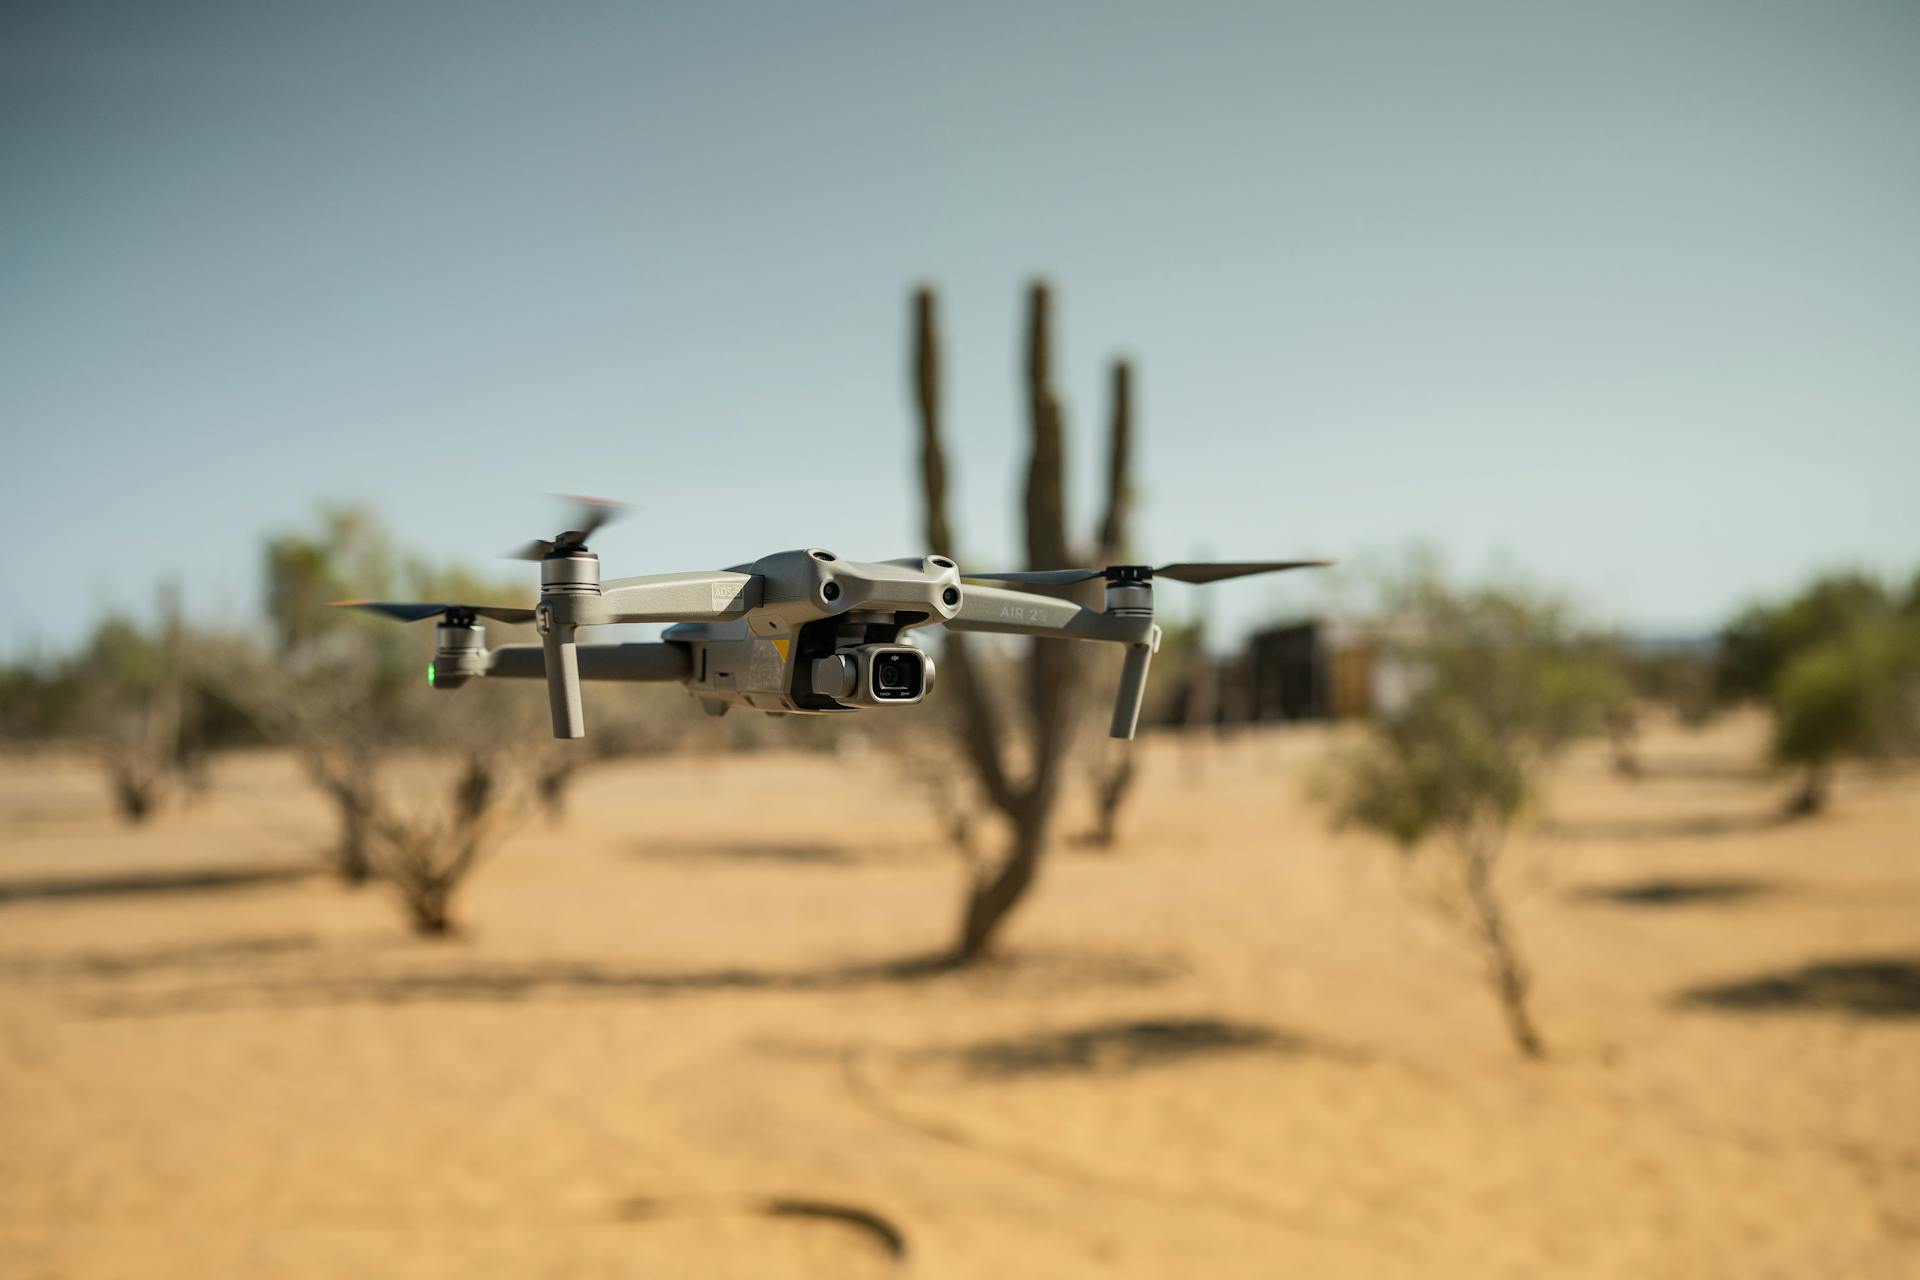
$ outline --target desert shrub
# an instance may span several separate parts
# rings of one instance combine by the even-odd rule
[[[1835,573],[1816,580],[1791,599],[1782,603],[1762,603],[1747,607],[1721,632],[1715,674],[1715,695],[1723,702],[1769,699],[1783,670],[1798,654],[1842,638],[1864,621],[1888,617],[1896,610],[1896,600],[1880,581],[1861,573]]]
[[[1920,723],[1916,723],[1916,669],[1920,667],[1920,579],[1902,592],[1864,574],[1844,573],[1819,578],[1787,602],[1749,606],[1721,634],[1714,689],[1722,700],[1757,700],[1773,712],[1772,758],[1802,771],[1801,783],[1787,803],[1788,812],[1799,816],[1821,812],[1828,803],[1834,764],[1845,758],[1884,758],[1920,749]]]
[[[39,658],[0,669],[0,745],[16,750],[50,746],[76,747],[100,761],[117,812],[131,823],[152,818],[169,797],[190,796],[206,788],[210,758],[221,749],[258,743],[259,734],[234,702],[225,672],[252,660],[248,638],[185,626],[169,593],[163,592],[160,625],[146,627],[117,614],[101,620],[78,650],[59,658]]]
[[[398,804],[393,796],[380,795],[368,815],[370,861],[380,879],[393,888],[415,933],[428,938],[444,937],[454,930],[453,903],[457,891],[515,817],[521,805],[515,789],[518,782],[510,753],[483,747],[464,753],[439,804]]]
[[[117,615],[101,620],[80,650],[41,678],[32,727],[45,740],[80,745],[101,763],[117,813],[128,822],[141,823],[152,817],[169,795],[203,786],[206,754],[211,745],[197,694],[187,679],[190,643],[172,592],[162,592],[161,623],[148,629]]]
[[[1698,727],[1708,722],[1716,708],[1715,689],[1716,667],[1712,648],[1704,643],[1674,642],[1643,641],[1625,644],[1621,655],[1623,674],[1635,700],[1667,709],[1683,726]]]
[[[538,802],[556,819],[564,812],[568,792],[585,766],[614,756],[668,751],[700,714],[680,690],[608,688],[596,707],[595,736],[581,742],[552,739],[544,686],[532,681],[484,681],[463,690],[430,689],[424,674],[434,638],[431,623],[405,625],[332,605],[337,599],[366,597],[486,602],[524,600],[532,588],[486,579],[398,554],[378,522],[362,511],[324,511],[316,529],[277,535],[264,550],[266,597],[274,648],[244,685],[246,703],[277,739],[292,748],[337,815],[338,839],[326,849],[328,860],[346,884],[378,879],[392,887],[417,933],[436,937],[451,931],[453,898],[491,845],[527,807]],[[493,647],[530,639],[530,630],[489,622],[486,642]],[[452,784],[410,788],[400,781],[420,770],[452,775]]]
[[[264,594],[272,649],[235,685],[237,697],[271,738],[291,748],[336,813],[339,834],[324,855],[344,884],[363,885],[373,873],[372,842],[381,809],[381,778],[398,751],[426,745],[456,694],[438,695],[428,688],[423,674],[432,636],[430,624],[405,625],[332,606],[339,599],[359,597],[412,598],[494,598],[500,592],[462,573],[435,571],[419,562],[404,561],[377,520],[360,509],[324,509],[314,529],[277,534],[266,543],[263,555]]]
[[[1510,920],[1503,874],[1510,827],[1532,801],[1544,768],[1577,738],[1604,730],[1618,687],[1615,675],[1576,632],[1563,605],[1513,587],[1453,590],[1430,571],[1418,571],[1390,591],[1382,645],[1413,672],[1413,690],[1403,705],[1367,724],[1359,741],[1334,754],[1314,787],[1336,827],[1358,827],[1387,838],[1400,857],[1411,895],[1463,933],[1478,952],[1516,1048],[1529,1057],[1546,1052],[1530,1009],[1531,973]]]
[[[1920,750],[1920,624],[1903,620],[1881,619],[1859,623],[1846,633],[1797,653],[1775,679],[1770,700],[1776,718],[1771,750],[1778,761],[1803,769],[1802,784],[1789,802],[1790,813],[1813,814],[1826,805],[1834,763],[1843,758],[1885,758]]]

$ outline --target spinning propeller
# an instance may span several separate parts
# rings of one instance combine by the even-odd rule
[[[350,607],[376,613],[405,622],[413,622],[444,614],[452,625],[471,625],[477,615],[508,623],[526,623],[533,619],[534,611],[529,608],[451,603],[407,603],[364,600],[333,601],[333,607]]]
[[[1333,562],[1326,560],[1290,560],[1262,562],[1175,562],[1160,566],[1115,565],[1102,568],[1076,568],[963,574],[969,579],[1050,586],[1066,586],[1103,578],[1112,581],[1149,581],[1156,576],[1193,584],[1204,584],[1240,577],[1312,567],[1325,567]]]
[[[573,521],[579,526],[559,533],[552,539],[537,539],[507,554],[508,558],[536,561],[587,550],[587,540],[602,527],[621,516],[627,508],[625,504],[609,500],[569,496],[565,499],[574,505]]]

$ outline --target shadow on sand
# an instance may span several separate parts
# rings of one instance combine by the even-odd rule
[[[1816,962],[1800,968],[1689,989],[1676,997],[1677,1004],[1753,1013],[1812,1011],[1839,1012],[1862,1018],[1897,1018],[1920,1017],[1920,961],[1908,956],[1872,957]]]
[[[1661,907],[1695,905],[1723,905],[1774,892],[1779,886],[1764,880],[1733,877],[1707,877],[1692,879],[1658,878],[1624,883],[1583,885],[1570,890],[1568,896],[1575,901],[1634,907]]]
[[[56,955],[0,955],[0,976],[77,976],[106,979],[130,977],[157,972],[256,964],[273,957],[312,952],[321,945],[317,935],[299,933],[235,938],[116,952],[91,951]]]
[[[823,842],[730,840],[726,841],[676,840],[636,844],[628,850],[629,855],[637,858],[679,861],[731,860],[768,861],[828,865],[848,865],[861,860],[855,850]]]
[[[320,874],[320,868],[279,864],[261,864],[161,871],[109,873],[100,875],[11,880],[0,880],[0,905],[15,902],[228,891],[289,882]]]
[[[1310,1047],[1304,1038],[1268,1027],[1213,1017],[1118,1020],[1070,1030],[1051,1030],[1018,1037],[985,1041],[963,1047],[928,1051],[928,1055],[955,1062],[965,1075],[983,1079],[1001,1079],[1035,1074],[1120,1072],[1172,1064],[1199,1057],[1238,1052],[1299,1053]]]
[[[1644,818],[1596,818],[1546,822],[1540,827],[1543,835],[1562,840],[1634,840],[1708,837],[1754,833],[1773,829],[1793,822],[1792,816],[1776,809],[1753,813],[1694,815]]]
[[[1637,780],[1714,781],[1760,783],[1770,781],[1779,775],[1763,764],[1736,763],[1712,757],[1691,757],[1682,755],[1667,758],[1655,757],[1641,760]]]
[[[793,992],[834,991],[869,985],[931,981],[947,977],[977,989],[1036,984],[1046,987],[1111,986],[1136,987],[1161,983],[1184,971],[1170,960],[1115,953],[1024,953],[962,967],[947,951],[888,960],[789,970],[741,968],[680,971],[632,969],[587,962],[560,961],[514,965],[490,965],[408,972],[289,974],[264,979],[204,982],[165,991],[108,997],[88,1006],[99,1016],[158,1014],[252,1005],[282,1007],[364,1003],[459,1002],[507,1002],[554,994],[656,998],[717,992]]]

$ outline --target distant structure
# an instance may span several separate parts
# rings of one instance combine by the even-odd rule
[[[1239,653],[1225,657],[1206,656],[1188,660],[1185,678],[1153,709],[1151,724],[1192,727],[1325,721],[1397,714],[1420,686],[1417,665],[1408,655],[1412,634],[1393,634],[1388,623],[1366,618],[1306,617],[1275,624],[1250,635]],[[1708,668],[1719,641],[1715,635],[1662,634],[1618,636],[1624,654],[1643,665],[1665,664],[1669,699],[1706,705]]]
[[[1310,617],[1275,625],[1251,635],[1240,655],[1208,662],[1202,678],[1211,678],[1218,694],[1210,698],[1183,697],[1169,707],[1172,722],[1230,724],[1322,721],[1389,713],[1405,703],[1413,684],[1405,664],[1380,643],[1377,627],[1346,619]]]

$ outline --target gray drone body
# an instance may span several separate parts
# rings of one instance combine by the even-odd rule
[[[430,677],[437,689],[455,689],[481,677],[535,678],[547,681],[555,737],[584,737],[582,681],[680,682],[714,715],[741,706],[772,714],[834,714],[919,703],[934,686],[934,662],[912,642],[912,632],[925,627],[1106,642],[1122,646],[1125,654],[1110,730],[1113,738],[1133,738],[1150,664],[1162,636],[1153,619],[1152,582],[1155,572],[1195,583],[1325,563],[1310,561],[1061,570],[966,576],[948,556],[933,554],[874,563],[851,562],[819,547],[781,552],[726,570],[604,580],[585,539],[609,517],[602,506],[579,529],[533,545],[524,556],[541,562],[541,594],[533,609],[453,604],[342,603],[408,621],[440,616]],[[1105,608],[1098,610],[1052,596],[977,584],[970,576],[1055,588],[1105,578]],[[659,642],[581,645],[576,637],[582,627],[635,623],[669,623]],[[535,624],[541,642],[487,649],[482,617]]]

